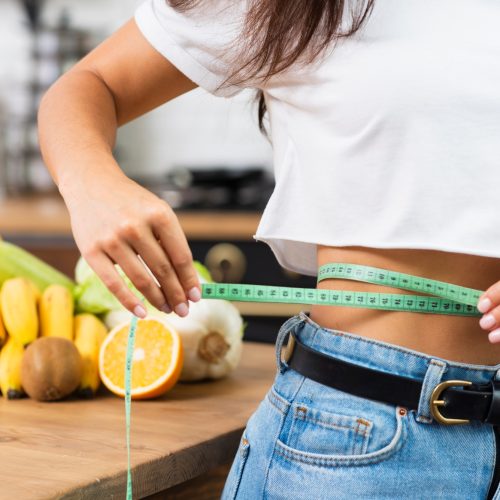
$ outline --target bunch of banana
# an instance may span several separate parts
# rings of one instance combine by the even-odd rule
[[[24,392],[21,385],[21,363],[26,346],[35,340],[39,335],[61,337],[74,341],[83,361],[84,369],[78,392],[80,396],[91,397],[95,394],[100,384],[98,363],[100,347],[107,333],[107,328],[97,317],[90,313],[75,314],[73,291],[75,283],[64,275],[28,252],[0,239],[0,390],[6,399],[15,399],[23,396]]]
[[[99,368],[98,364],[100,347],[107,333],[107,329],[103,322],[91,313],[81,313],[74,317],[75,344],[83,360],[83,373],[78,392],[81,397],[90,398],[94,396],[100,384]]]

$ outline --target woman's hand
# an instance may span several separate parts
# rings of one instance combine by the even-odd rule
[[[490,343],[496,343],[500,342],[500,282],[497,282],[486,290],[484,294],[479,299],[477,307],[480,312],[484,314],[479,323],[482,328],[486,330],[490,330],[488,336]]]
[[[115,169],[101,168],[100,175],[83,176],[66,191],[60,189],[70,213],[73,235],[82,255],[108,288],[128,310],[140,317],[146,317],[146,311],[118,273],[113,264],[118,264],[145,298],[158,309],[168,312],[173,309],[180,317],[188,314],[188,300],[197,301],[201,296],[201,289],[197,274],[193,266],[191,251],[175,214],[168,204]],[[148,266],[149,272],[140,259]]]

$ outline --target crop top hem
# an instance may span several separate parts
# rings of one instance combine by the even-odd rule
[[[421,243],[389,242],[374,242],[369,245],[360,241],[352,240],[338,240],[334,242],[316,241],[306,241],[283,236],[254,234],[253,239],[267,244],[271,249],[280,266],[285,269],[305,275],[312,276],[317,276],[317,266],[316,249],[317,245],[321,245],[335,247],[342,247],[355,246],[365,248],[396,249],[421,250],[429,250],[463,254],[481,257],[500,258],[500,253],[489,252],[477,249],[473,247],[464,247],[460,248],[451,246],[441,245],[439,247]],[[293,262],[293,260],[287,258],[286,254],[280,248],[283,242],[289,242],[300,243],[308,247],[314,246],[308,249],[309,253],[313,252],[313,255],[308,255],[310,261],[312,256],[314,260],[311,267],[303,267]],[[306,261],[305,256],[301,254],[301,262]]]

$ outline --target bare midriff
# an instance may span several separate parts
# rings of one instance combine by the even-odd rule
[[[317,305],[310,307],[310,318],[321,326],[379,340],[452,361],[485,365],[495,365],[500,363],[500,344],[492,344],[488,341],[487,332],[479,326],[479,317],[466,317],[436,314],[429,314]],[[341,262],[372,266],[447,282],[480,290],[485,290],[500,279],[500,259],[431,250],[397,249],[381,249],[355,246],[347,247],[318,246],[317,257],[318,267],[329,262]],[[327,279],[318,283],[317,288],[404,294],[418,294],[412,292],[379,285],[340,279]]]

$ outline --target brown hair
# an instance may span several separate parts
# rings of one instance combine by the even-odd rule
[[[244,42],[245,52],[250,55],[227,80],[233,83],[242,83],[252,78],[259,76],[263,82],[285,70],[301,59],[305,63],[311,63],[335,40],[351,36],[362,26],[373,8],[374,0],[358,0],[354,8],[350,8],[351,21],[347,29],[341,31],[341,25],[344,19],[346,7],[349,0],[253,0],[247,14],[241,38]],[[183,12],[191,8],[204,0],[167,0],[173,8]],[[262,91],[257,91],[259,128],[264,132],[263,120],[266,110],[265,100]]]

